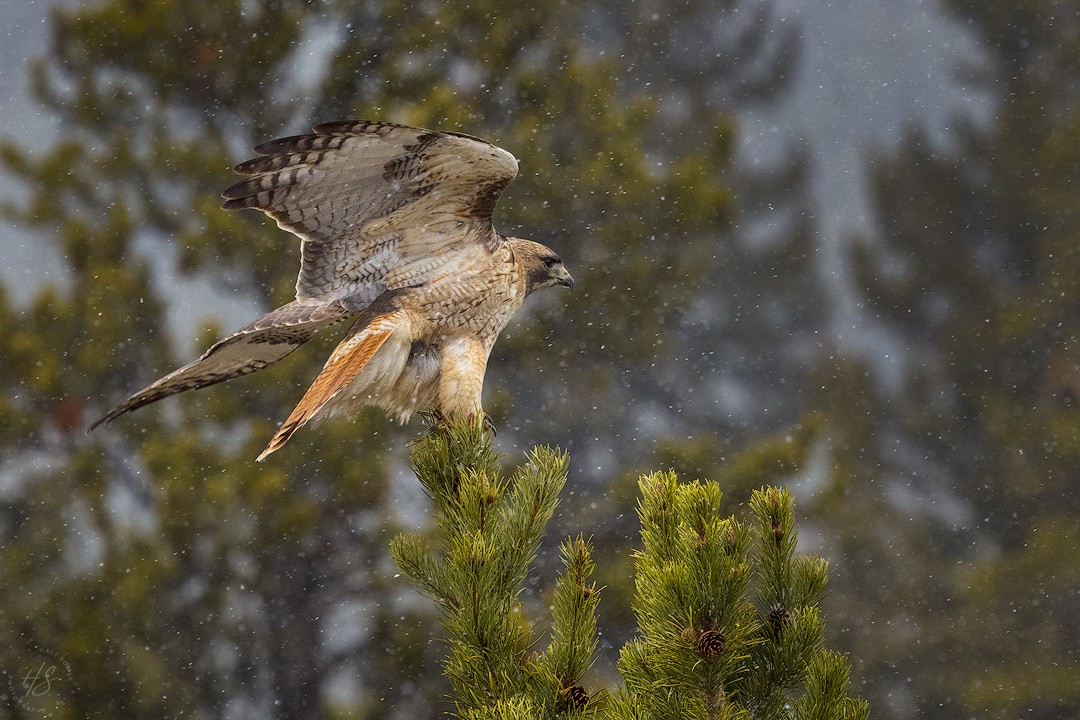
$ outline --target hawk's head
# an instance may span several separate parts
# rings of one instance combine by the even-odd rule
[[[572,289],[574,284],[573,278],[567,270],[558,255],[551,249],[539,243],[518,238],[507,238],[513,249],[517,261],[524,271],[527,284],[527,294],[543,288],[561,285]]]

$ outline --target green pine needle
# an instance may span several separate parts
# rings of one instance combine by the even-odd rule
[[[818,601],[827,581],[828,565],[825,559],[798,554],[793,500],[785,489],[763,488],[752,493],[750,524],[721,513],[722,490],[713,482],[680,483],[673,472],[652,473],[639,480],[642,549],[634,553],[637,635],[621,649],[618,666],[624,683],[612,697],[601,690],[588,691],[583,680],[596,656],[599,591],[591,579],[594,570],[591,543],[580,535],[561,544],[563,570],[550,597],[551,621],[549,645],[538,653],[529,653],[538,640],[518,601],[566,479],[569,460],[565,453],[548,448],[534,448],[523,465],[504,478],[483,423],[441,423],[413,448],[413,467],[434,504],[435,543],[410,533],[396,536],[390,550],[401,571],[439,605],[450,649],[443,666],[459,718],[533,718],[706,719],[863,720],[868,706],[846,694],[850,668],[844,656],[823,650],[823,623]]]

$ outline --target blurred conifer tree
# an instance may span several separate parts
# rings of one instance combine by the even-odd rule
[[[889,400],[867,385],[865,367],[843,359],[822,373],[822,402],[834,407],[828,418],[840,459],[832,491],[843,503],[818,504],[846,561],[833,584],[835,608],[865,601],[880,609],[858,622],[841,644],[863,663],[859,673],[882,680],[864,691],[883,717],[1073,718],[1080,712],[1080,622],[1074,609],[1080,589],[1076,558],[1080,550],[1080,393],[1078,236],[1080,97],[1074,78],[1080,70],[1077,3],[1043,0],[974,2],[950,0],[951,9],[966,18],[985,43],[986,62],[972,72],[972,82],[993,81],[999,103],[990,132],[961,127],[958,146],[944,154],[923,133],[911,133],[903,150],[877,162],[876,193],[884,243],[863,258],[861,283],[875,312],[896,332],[908,353],[903,391]],[[883,518],[872,535],[849,519],[869,515]]]

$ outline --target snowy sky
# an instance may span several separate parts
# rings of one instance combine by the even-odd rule
[[[889,333],[862,312],[850,250],[851,242],[873,242],[876,228],[868,188],[868,157],[895,149],[908,128],[923,127],[940,152],[949,152],[960,120],[979,128],[989,127],[995,102],[985,86],[968,84],[964,69],[986,67],[978,39],[963,20],[948,15],[937,0],[777,0],[778,15],[801,28],[802,49],[791,94],[771,113],[743,117],[742,160],[768,164],[791,146],[809,152],[817,245],[817,273],[829,299],[830,325],[823,329],[837,344],[869,360],[885,390],[899,391],[904,354]]]
[[[2,0],[6,28],[0,46],[0,131],[6,139],[12,140],[29,149],[45,149],[57,136],[61,128],[58,120],[37,108],[28,95],[27,60],[47,45],[47,10],[54,3],[43,0]],[[29,299],[34,288],[43,283],[62,281],[63,265],[48,242],[40,237],[28,236],[24,230],[15,228],[5,219],[0,219],[0,278],[17,301],[23,302]],[[12,185],[11,177],[1,172],[0,197],[6,202],[19,198],[21,189]]]
[[[936,0],[777,0],[778,16],[801,27],[802,51],[791,96],[767,114],[745,116],[742,161],[768,164],[790,146],[809,152],[819,248],[817,259],[820,276],[833,299],[834,315],[828,332],[857,351],[860,347],[887,365],[882,348],[888,342],[861,312],[846,249],[855,236],[872,240],[874,225],[866,189],[866,156],[896,144],[904,128],[917,125],[927,128],[942,150],[948,148],[950,131],[960,117],[984,126],[992,115],[993,101],[983,90],[966,86],[960,78],[960,67],[980,64],[979,44],[962,21],[947,16]],[[4,0],[6,24],[0,67],[1,129],[6,136],[31,149],[45,148],[60,132],[59,123],[34,105],[27,93],[26,62],[47,45],[48,0]],[[179,335],[188,335],[204,316],[215,315],[225,327],[244,323],[258,311],[247,297],[221,296],[221,292],[196,280],[178,282],[171,270],[172,258],[151,253],[166,293],[175,301],[172,322]],[[18,302],[26,302],[41,283],[63,280],[63,265],[48,241],[0,221],[0,277]],[[9,181],[0,186],[4,199],[19,199],[20,188]]]

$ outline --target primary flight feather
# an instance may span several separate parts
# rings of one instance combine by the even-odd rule
[[[492,214],[498,198],[517,173],[517,160],[509,153],[478,138],[381,122],[359,121],[318,124],[312,133],[279,139],[254,148],[259,156],[235,167],[238,173],[250,176],[224,191],[226,209],[256,208],[301,239],[301,263],[295,299],[214,345],[200,359],[163,377],[119,405],[90,428],[165,397],[255,372],[280,360],[325,328],[352,319],[351,328],[259,459],[282,447],[296,429],[315,417],[364,405],[380,406],[403,423],[416,411],[434,409],[445,415],[481,416],[481,394],[488,356],[500,332],[531,291],[556,285],[572,287],[574,281],[555,252],[539,243],[502,235],[493,228]]]

